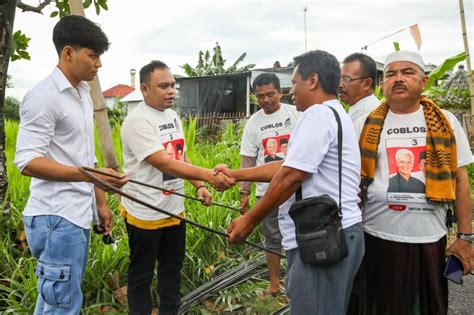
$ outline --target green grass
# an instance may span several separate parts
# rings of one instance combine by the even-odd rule
[[[6,137],[7,173],[9,180],[10,212],[0,217],[0,313],[32,313],[37,294],[34,273],[36,262],[27,249],[21,250],[17,243],[23,229],[21,214],[29,194],[29,178],[22,176],[13,164],[15,141],[18,130],[18,123],[6,121]],[[111,246],[103,245],[100,236],[92,235],[91,240],[88,264],[83,285],[84,301],[83,310],[84,314],[94,314],[104,307],[110,307],[111,313],[126,313],[126,310],[113,295],[113,291],[118,287],[126,285],[129,252],[127,234],[123,221],[118,214],[118,203],[115,196],[108,195],[109,205],[115,214],[115,223],[112,233],[116,243]],[[238,265],[256,253],[246,246],[231,246],[226,239],[208,232],[188,225],[186,246],[187,250],[183,270],[182,295],[186,294],[210,280],[217,275]],[[244,125],[228,123],[223,129],[220,135],[209,140],[205,134],[205,129],[196,129],[196,120],[191,120],[183,124],[187,143],[187,155],[195,165],[211,168],[220,163],[225,163],[234,169],[240,166],[239,145]],[[257,298],[257,294],[266,286],[266,282],[261,283],[249,281],[213,298],[212,303],[216,309],[227,311],[248,309]],[[185,200],[188,218],[209,227],[225,232],[229,222],[238,215],[237,212],[217,207],[206,207],[195,201]],[[240,196],[237,186],[223,193],[212,191],[215,202],[238,207]],[[115,151],[121,166],[123,162],[121,152],[120,124],[112,124],[112,134]],[[261,234],[258,230],[251,235],[249,240],[257,243],[261,242]],[[104,165],[99,145],[96,140],[96,149],[99,166]],[[186,194],[195,195],[194,187],[186,182],[185,189]],[[206,307],[198,306],[194,311],[199,312]]]

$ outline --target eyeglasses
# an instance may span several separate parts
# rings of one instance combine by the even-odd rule
[[[367,77],[349,78],[351,77],[341,77],[340,82],[346,84],[348,84],[352,82],[353,81],[361,80],[369,78],[369,77],[365,76]]]

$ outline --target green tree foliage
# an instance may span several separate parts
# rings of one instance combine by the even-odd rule
[[[255,67],[255,64],[250,64],[240,67],[239,68],[240,63],[244,60],[246,56],[245,51],[229,68],[225,68],[226,59],[223,58],[221,46],[216,41],[216,46],[212,50],[213,52],[212,57],[208,49],[206,52],[200,51],[198,57],[198,62],[195,68],[191,66],[191,65],[187,63],[181,66],[187,75],[191,77],[212,75],[225,74],[240,72],[244,72],[249,70]]]
[[[442,79],[446,73],[447,72],[453,70],[456,65],[460,62],[465,60],[466,56],[467,55],[463,52],[461,53],[446,59],[443,63],[431,72],[429,76],[429,80],[427,84],[426,89],[427,89],[431,88],[436,80]]]
[[[119,97],[114,100],[114,104],[112,108],[107,108],[107,111],[110,124],[113,125],[117,124],[121,125],[121,124],[125,118],[127,113],[127,103],[125,102],[120,102],[120,101]]]
[[[9,96],[5,98],[4,111],[4,118],[10,120],[19,121],[19,110],[20,102],[17,98]]]
[[[25,59],[30,60],[31,58],[27,50],[29,43],[29,42],[31,38],[28,37],[19,30],[12,34],[12,40],[11,57],[10,55],[11,61],[13,61],[21,59]]]

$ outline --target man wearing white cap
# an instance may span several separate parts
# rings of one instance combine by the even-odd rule
[[[365,314],[446,314],[448,306],[448,286],[443,274],[445,266],[445,255],[454,255],[461,259],[465,275],[473,268],[470,263],[472,237],[471,218],[471,206],[467,165],[473,161],[467,138],[454,115],[440,108],[429,99],[421,95],[427,81],[422,58],[417,52],[399,51],[391,54],[386,58],[382,88],[387,100],[371,113],[355,122],[355,127],[360,136],[363,209],[366,252],[360,273],[361,297],[360,302],[361,312]],[[388,190],[390,178],[397,175],[395,153],[402,148],[412,152],[417,161],[426,150],[426,187],[424,193],[393,192]],[[453,208],[458,228],[457,240],[446,250],[446,224]],[[421,171],[414,166],[412,172]]]

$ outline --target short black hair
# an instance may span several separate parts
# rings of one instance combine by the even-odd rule
[[[284,144],[288,144],[288,139],[287,138],[283,138],[281,139],[280,140],[280,145]]]
[[[353,53],[345,58],[343,61],[343,64],[350,63],[350,62],[359,61],[361,65],[361,75],[372,79],[372,88],[375,88],[376,82],[376,64],[374,60],[369,56],[365,54],[361,53]]]
[[[261,86],[271,84],[273,84],[276,89],[279,90],[281,89],[280,85],[280,81],[277,75],[273,73],[260,73],[254,80],[252,84],[252,87],[255,92],[257,86]]]
[[[157,60],[152,60],[151,62],[144,66],[140,69],[139,78],[140,76],[140,84],[145,83],[149,80],[150,76],[151,73],[156,69],[169,69],[169,68],[164,62]]]
[[[298,72],[304,80],[308,79],[310,75],[314,73],[318,74],[320,84],[324,92],[328,94],[338,96],[339,86],[341,75],[340,65],[336,57],[326,51],[318,50],[312,50],[293,58],[295,63],[295,67],[298,66]]]
[[[71,15],[61,18],[60,20],[55,26],[53,30],[53,40],[58,56],[64,47],[68,45],[76,49],[85,48],[89,48],[98,54],[102,54],[108,50],[110,44],[106,35],[97,24],[84,17],[75,15]]]
[[[426,151],[421,151],[423,152],[420,152],[419,158],[419,162],[424,159],[426,160]]]

